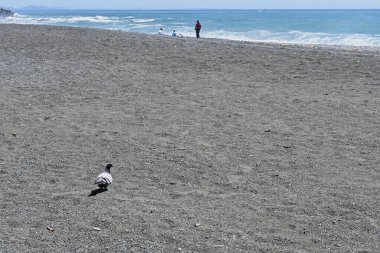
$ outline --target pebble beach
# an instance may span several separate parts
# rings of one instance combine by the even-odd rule
[[[380,218],[380,54],[378,48],[349,48],[256,43],[211,39],[180,38],[95,29],[3,24],[0,29],[0,252],[186,252],[190,253],[213,252],[379,252]],[[108,163],[112,163],[113,182],[108,191],[90,196],[95,178]]]

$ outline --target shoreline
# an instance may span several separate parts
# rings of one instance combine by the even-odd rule
[[[378,252],[379,197],[380,59],[378,52],[341,50],[194,38],[175,39],[153,35],[96,29],[63,27],[59,26],[0,25],[0,167],[1,183],[0,252],[209,252],[323,252],[330,251]],[[113,182],[108,191],[90,197],[95,178],[109,162],[113,164]]]
[[[295,43],[262,41],[258,41],[225,39],[213,38],[205,37],[200,39],[205,40],[227,42],[246,43],[250,43],[260,45],[277,46],[275,45],[283,46],[298,47],[321,49],[334,50],[353,51],[375,53],[380,53],[380,46],[365,46],[343,45],[335,45],[319,44]],[[62,27],[84,29],[94,29],[99,30],[120,32],[141,34],[151,36],[161,36],[163,35],[152,34],[140,32],[134,32],[116,29],[91,28],[87,27],[63,26],[47,25],[43,24],[39,25],[33,24],[0,24],[1,25],[19,25],[24,26],[22,25],[29,26],[45,26],[54,28],[55,27]],[[188,39],[194,39],[194,37],[184,36],[183,35],[183,39],[187,38]],[[173,37],[170,35],[165,35],[162,37]]]

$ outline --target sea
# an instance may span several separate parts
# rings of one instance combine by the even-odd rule
[[[353,46],[380,47],[380,10],[279,10],[261,9],[259,10],[18,10],[13,17],[0,18],[0,23],[7,23],[62,26],[96,28],[153,34],[157,34],[159,29],[163,28],[164,33],[170,36],[174,29],[177,34],[186,37],[195,37],[194,25],[197,19],[202,23],[201,37],[245,41],[302,44],[334,45]]]

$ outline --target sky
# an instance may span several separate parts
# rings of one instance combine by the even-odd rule
[[[211,9],[297,9],[380,9],[380,0],[64,0],[66,1],[58,0],[0,0],[0,6],[18,8],[28,6],[36,6],[57,7],[73,9],[159,9],[200,9],[204,8]]]

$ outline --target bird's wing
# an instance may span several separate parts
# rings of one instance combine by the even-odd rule
[[[112,180],[112,175],[108,173],[104,172],[100,174],[99,174],[97,178],[96,179],[95,183],[98,184],[111,184],[113,179]]]

